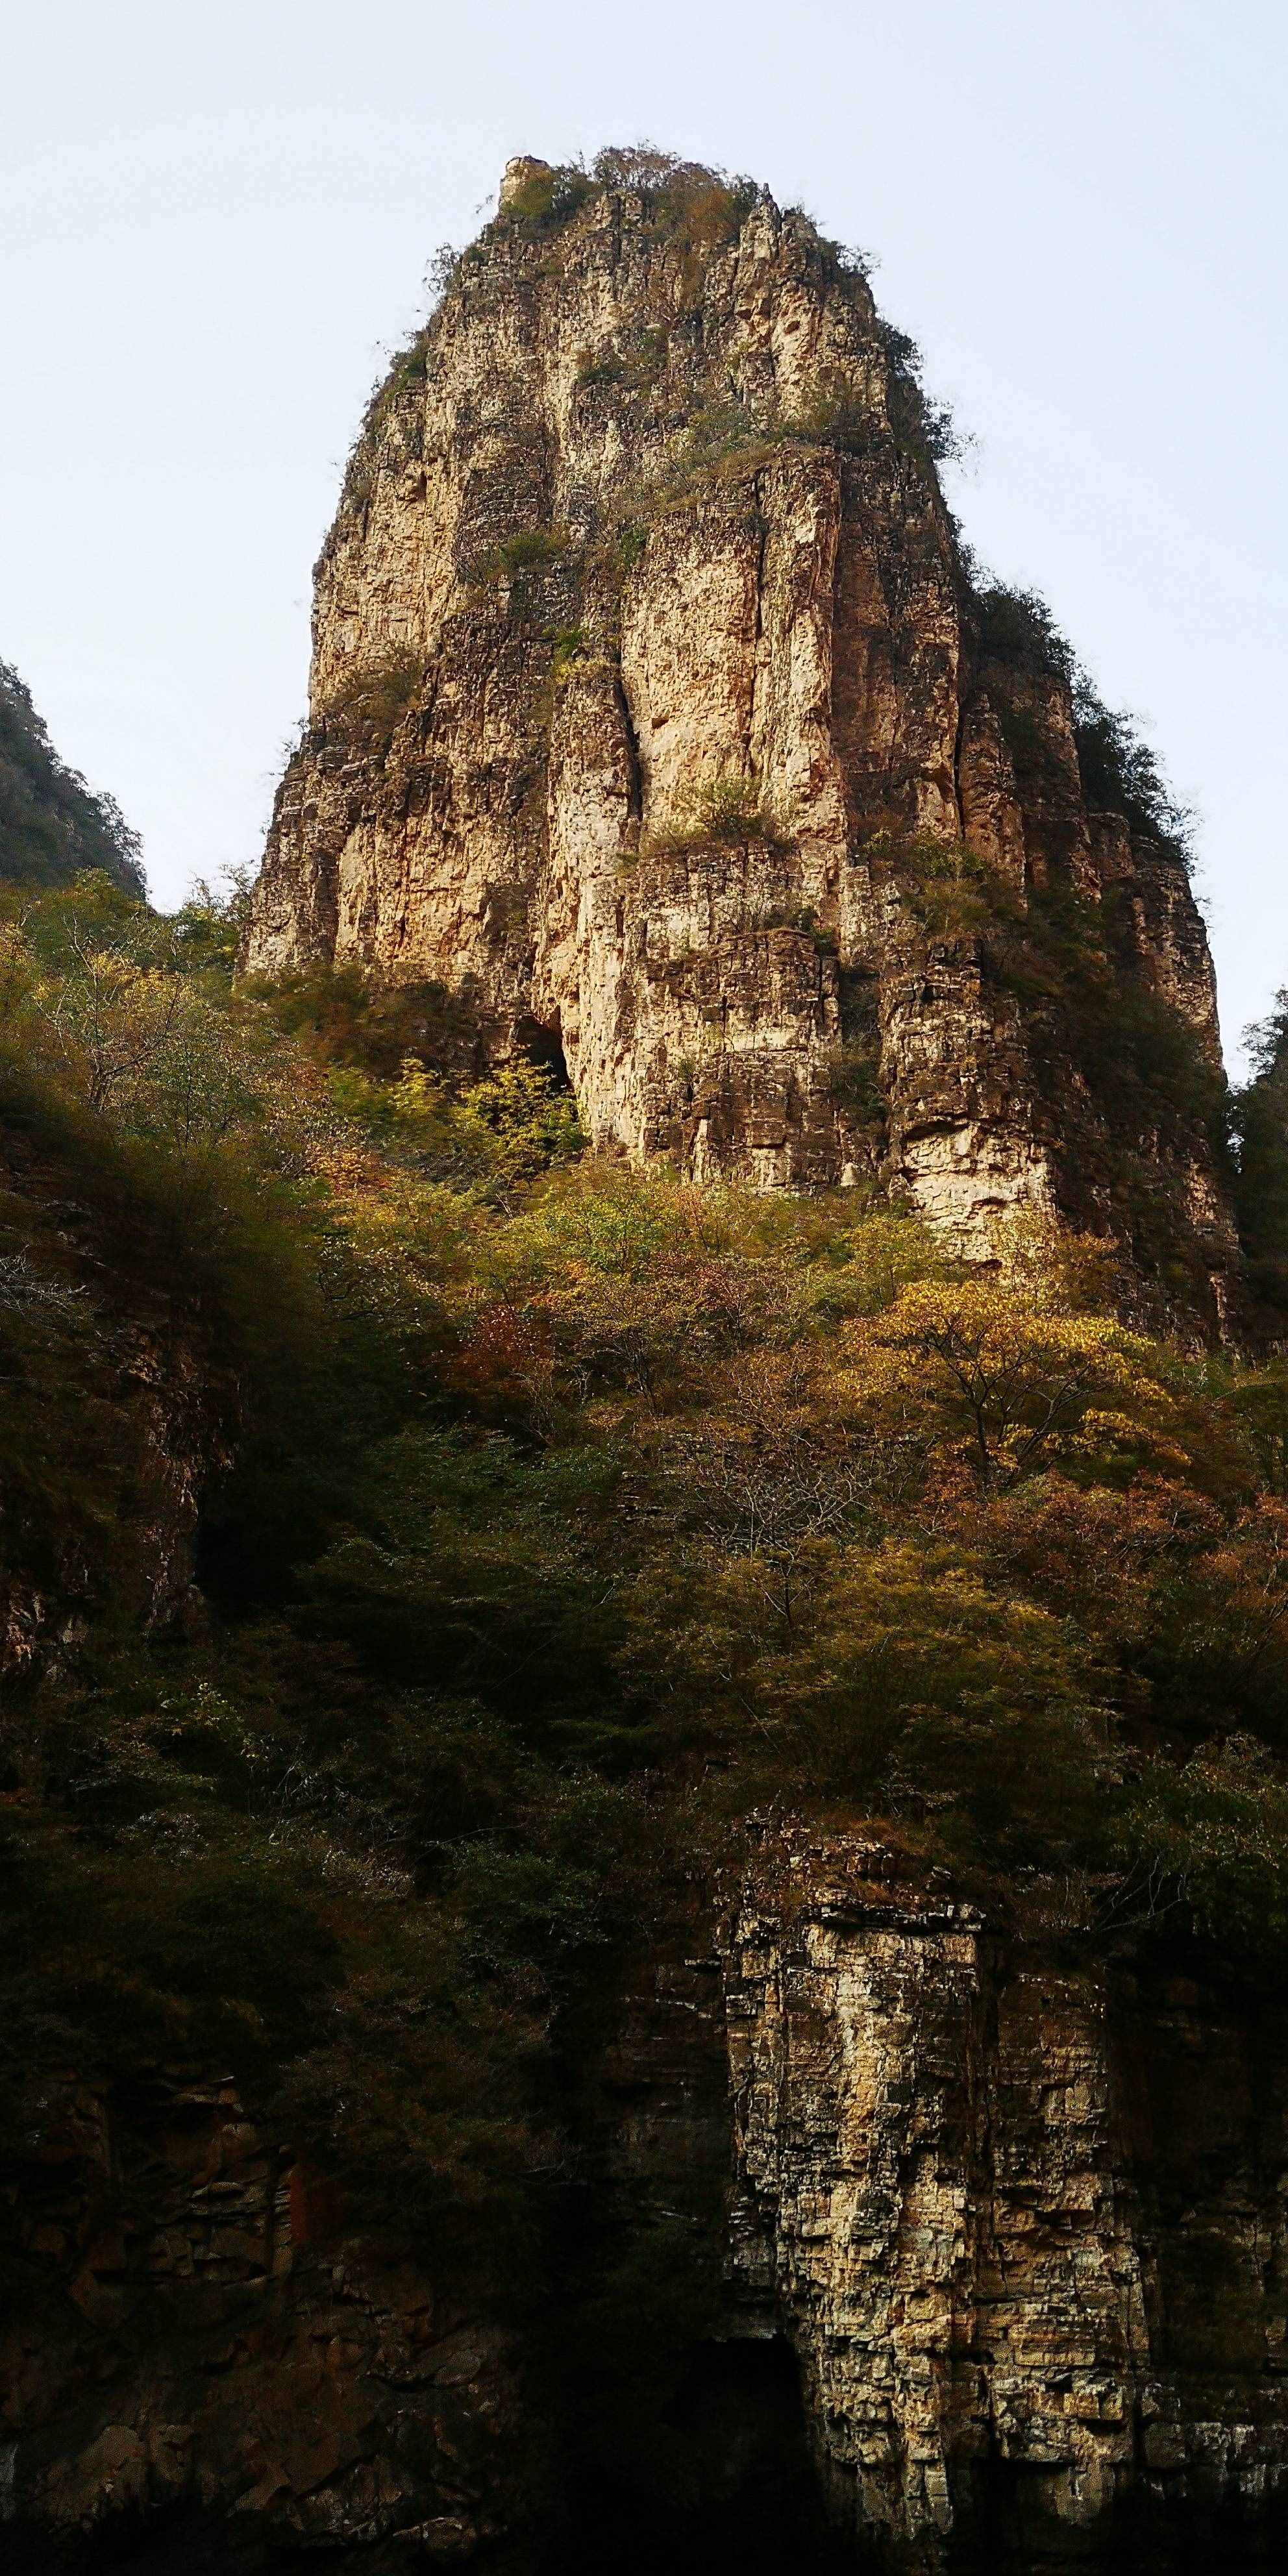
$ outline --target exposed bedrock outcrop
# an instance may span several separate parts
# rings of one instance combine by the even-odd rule
[[[1139,1198],[1163,1192],[1200,1307],[1225,1298],[1233,1254],[1223,1183],[1199,1106],[1143,1110],[1096,1067],[1091,1030],[1047,943],[1035,963],[1029,909],[1067,895],[1105,953],[1103,1010],[1160,1006],[1178,1019],[1197,1065],[1218,1063],[1211,961],[1178,850],[1125,813],[1096,810],[1103,783],[1083,776],[1068,677],[991,631],[942,500],[917,392],[861,274],[767,195],[595,186],[571,213],[522,214],[540,170],[520,172],[497,219],[461,258],[434,318],[373,399],[318,568],[309,721],[279,792],[245,960],[255,970],[352,957],[393,976],[434,978],[474,1002],[483,1045],[560,1048],[590,1137],[636,1157],[665,1152],[698,1178],[736,1171],[768,1186],[892,1180],[975,1250],[1007,1209],[1059,1210],[1122,1235],[1141,1232]]]
[[[72,2076],[50,2092],[41,2129],[18,2176],[25,2269],[0,2335],[0,2554],[23,2569],[115,2563],[149,2542],[163,2567],[259,2568],[298,2551],[374,2553],[396,2538],[397,2562],[452,2563],[475,2554],[511,2522],[523,2455],[512,2339],[466,2315],[396,2249],[354,2236],[326,2183],[245,2108],[234,2083],[159,2069],[128,2097]]]
[[[997,1939],[971,1908],[899,1887],[888,1853],[849,1837],[799,1837],[770,1848],[733,1918],[725,1959],[734,2114],[733,2272],[799,2355],[807,2418],[835,2520],[859,2546],[884,2534],[899,2561],[916,2567],[1105,2564],[1130,2536],[1149,2565],[1233,2563],[1282,2538],[1288,2483],[1288,2025],[1277,2011],[1260,2018],[1180,1979],[1158,1989],[1049,1960]]]
[[[69,2079],[22,2176],[29,2263],[43,2285],[3,2339],[5,2505],[32,2568],[53,2544],[93,2563],[132,2530],[252,2570],[326,2547],[376,2568],[502,2560],[507,2567],[656,2565],[658,2547],[728,2567],[776,2532],[808,2567],[989,2571],[1136,2564],[1158,2570],[1276,2563],[1288,2493],[1288,2018],[1181,1980],[1149,1985],[1009,1940],[876,1843],[790,1828],[768,1834],[732,1900],[674,1927],[632,1979],[603,2068],[590,2224],[602,2249],[658,2242],[648,2277],[714,2264],[725,2282],[680,2368],[572,2440],[530,2336],[475,2316],[406,2258],[356,2234],[334,2192],[224,2084],[158,2074],[127,2102]],[[577,2319],[578,2227],[560,2292]]]

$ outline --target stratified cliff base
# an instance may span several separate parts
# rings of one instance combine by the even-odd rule
[[[627,2246],[663,2234],[679,2276],[727,2234],[720,2298],[661,2402],[555,2434],[539,2336],[470,2317],[394,2251],[353,2237],[336,2198],[246,2116],[231,2087],[163,2076],[129,2105],[70,2084],[60,2124],[24,2182],[38,2308],[6,2335],[14,2536],[85,2567],[139,2544],[257,2571],[337,2552],[352,2566],[587,2564],[604,2548],[625,2566],[767,2564],[790,2528],[819,2565],[913,2570],[1150,2567],[1274,2563],[1288,2491],[1288,2017],[1174,1978],[1158,1988],[1060,1963],[1058,1939],[1016,1945],[876,1843],[775,1829],[720,1918],[695,1916],[640,1966],[605,2062],[597,2192]]]

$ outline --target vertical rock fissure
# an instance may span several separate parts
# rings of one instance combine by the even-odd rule
[[[629,697],[620,667],[617,663],[614,667],[614,701],[620,715],[628,769],[628,791],[627,810],[630,821],[641,822],[643,808],[642,785],[638,739],[633,721]]]

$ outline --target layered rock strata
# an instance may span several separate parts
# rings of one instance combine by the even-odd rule
[[[1139,2564],[1155,2571],[1266,2565],[1288,2532],[1288,2020],[1179,1979],[1150,1988],[996,1931],[881,1845],[789,1828],[768,1834],[731,1902],[693,1912],[632,1979],[601,2071],[598,2137],[583,2148],[593,2188],[561,2282],[563,2371],[575,2360],[578,2305],[584,2229],[621,2284],[651,2277],[694,2338],[671,2351],[646,2324],[634,2381],[572,2441],[524,2336],[479,2316],[391,2247],[356,2234],[340,2198],[222,2083],[158,2072],[127,2101],[69,2078],[21,2175],[28,2266],[40,2289],[0,2337],[6,2543],[17,2567],[119,2563],[132,2533],[167,2565],[266,2568],[321,2549],[373,2570],[472,2563],[647,2568],[687,2548],[705,2564],[918,2570],[921,2576]]]
[[[1085,773],[1067,669],[1020,638],[972,589],[929,452],[935,441],[900,339],[879,320],[863,274],[764,192],[679,181],[567,188],[538,163],[511,172],[497,219],[459,260],[434,318],[373,399],[317,571],[309,721],[279,791],[244,961],[255,972],[337,958],[446,986],[473,1006],[483,1052],[526,1046],[565,1066],[590,1138],[636,1157],[666,1153],[699,1179],[733,1171],[766,1186],[892,1181],[975,1251],[1008,1209],[1065,1210],[1083,1223],[1139,1236],[1141,1198],[1161,1192],[1199,1304],[1224,1296],[1233,1257],[1223,1184],[1201,1107],[1107,1079],[1063,959],[1094,945],[1100,1018],[1164,1011],[1198,1067],[1218,1066],[1211,960],[1178,850]]]
[[[897,1887],[889,1854],[848,1837],[781,1843],[751,1879],[731,1927],[725,1968],[735,2117],[734,2273],[772,2331],[787,2331],[800,2360],[808,2422],[834,2517],[858,2550],[883,2541],[912,2566],[1108,2564],[1130,2531],[1153,2565],[1243,2563],[1283,2536],[1288,2490],[1288,2036],[1281,2014],[1260,2023],[1181,1980],[1152,1993],[1000,1943],[970,1907]]]

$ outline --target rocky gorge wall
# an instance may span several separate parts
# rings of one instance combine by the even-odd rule
[[[160,2067],[127,2099],[70,2074],[45,2103],[45,2120],[10,2188],[21,2197],[21,2238],[41,2294],[10,2308],[0,2340],[0,2513],[9,2565],[90,2564],[151,2544],[174,2567],[260,2565],[296,2549],[369,2548],[396,2533],[403,2550],[433,2565],[469,2556],[506,2526],[515,2476],[515,2360],[511,2342],[444,2299],[405,2256],[346,2234],[328,2187],[248,2114],[231,2080]]]
[[[1145,1272],[1182,1261],[1189,1303],[1210,1325],[1228,1300],[1234,1241],[1204,1087],[1219,1067],[1211,961],[1179,849],[1139,800],[1091,762],[1068,667],[1007,603],[974,589],[934,470],[935,429],[901,338],[879,320],[863,273],[764,191],[688,172],[657,183],[621,155],[598,185],[524,161],[507,173],[497,219],[457,261],[438,310],[373,399],[317,571],[309,719],[280,789],[244,956],[251,972],[335,959],[442,985],[469,1003],[484,1054],[521,1046],[565,1067],[590,1140],[636,1157],[666,1153],[698,1179],[734,1171],[766,1186],[894,1185],[977,1253],[1007,1210],[1060,1211],[1134,1245]],[[1157,1078],[1179,1052],[1186,1078]]]
[[[733,1919],[726,1966],[736,2179],[731,2224],[734,2273],[786,2328],[800,2357],[808,2420],[835,2518],[858,2539],[883,2534],[919,2568],[955,2563],[1103,2565],[1116,2545],[1144,2552],[1144,2564],[1237,2563],[1240,2550],[1274,2546],[1288,2480],[1285,2026],[1177,1978],[1157,1991],[998,1940],[970,1906],[900,1887],[890,1853],[850,1837],[796,1838],[770,1854]]]
[[[1015,1943],[879,1843],[792,1827],[766,1832],[741,1884],[641,1957],[605,2055],[595,2191],[630,2249],[658,2237],[669,2273],[715,2249],[723,2285],[677,2369],[566,2452],[523,2337],[462,2309],[413,2263],[357,2232],[333,2192],[247,2114],[233,2087],[163,2071],[128,2104],[69,2081],[22,2181],[29,2250],[46,2288],[3,2340],[8,2535],[33,2567],[152,2537],[169,2564],[267,2567],[338,2548],[353,2565],[572,2564],[762,2563],[791,2536],[801,2564],[846,2568],[1091,2568],[1261,2564],[1282,2540],[1288,2461],[1288,2035],[1283,2015],[1176,1979],[1155,1988],[1062,1960],[1058,1944]]]
[[[1264,1996],[1167,1974],[1143,1938],[1134,1971],[1027,1872],[996,1888],[1005,1922],[870,1833],[776,1822],[724,1884],[691,1881],[548,2052],[558,2149],[531,2188],[540,2253],[469,2274],[385,2197],[376,2220],[303,2156],[272,2090],[162,2036],[105,2060],[38,2021],[36,2063],[68,2062],[0,2103],[15,2250],[0,2283],[0,2560],[18,2570],[270,2571],[475,2566],[526,2576],[622,2569],[983,2571],[1275,2564],[1288,2474],[1288,2022]],[[448,991],[479,1063],[521,1050],[565,1071],[599,1148],[778,1189],[845,1184],[912,1197],[968,1251],[985,1252],[1006,1209],[1053,1210],[1116,1235],[1186,1327],[1220,1328],[1236,1263],[1213,1119],[1217,1034],[1206,943],[1178,844],[1032,607],[974,586],[935,479],[933,422],[858,269],[758,190],[619,160],[594,183],[527,162],[370,411],[320,569],[311,719],[282,787],[243,962],[252,974],[347,962]],[[219,1335],[187,1347],[131,1326],[65,1183],[27,1157],[8,1172],[95,1275],[69,1311],[94,1346],[100,1521],[139,1523],[110,1602],[148,1636],[207,1615],[188,1587],[203,1490],[234,1436]],[[12,1675],[56,1649],[99,1597],[61,1532],[53,1582],[24,1574],[0,1605]],[[113,1779],[91,1767],[76,1794],[90,1821]]]

